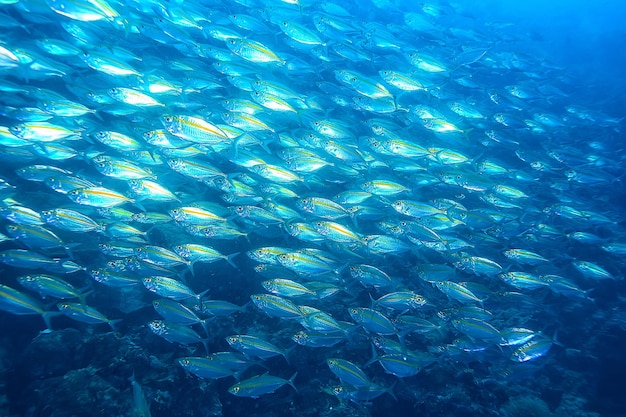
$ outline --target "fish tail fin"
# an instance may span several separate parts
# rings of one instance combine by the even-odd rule
[[[373,308],[375,307],[376,301],[372,296],[371,293],[368,292],[368,294],[370,301],[370,308],[374,309]]]
[[[565,345],[558,340],[558,328],[554,333],[552,337],[552,342],[556,345],[565,348]]]
[[[138,201],[135,199],[129,199],[130,202],[141,211],[144,212],[146,212],[146,210],[144,206]]]
[[[77,297],[82,305],[87,305],[86,300],[86,299],[94,290],[92,289],[79,294],[78,295]]]
[[[209,322],[213,320],[214,318],[215,317],[210,317],[201,321],[200,323],[208,339],[210,332],[209,334],[208,326]],[[208,349],[207,352],[208,354]]]
[[[202,299],[210,290],[211,289],[206,289],[208,290],[203,291],[200,293],[196,295],[197,301],[198,299],[198,304],[201,309],[202,305]]]
[[[380,359],[380,357],[376,351],[376,349],[374,345],[372,344],[371,346],[372,356],[363,366],[364,368],[369,366],[374,363]]]
[[[63,248],[67,254],[70,260],[74,260],[74,256],[72,251],[72,247],[75,247],[79,245],[78,243],[74,243],[76,244],[67,245],[63,246]]]
[[[234,252],[226,257],[225,259],[233,268],[238,269],[237,265],[233,262],[233,258],[234,258],[241,253],[239,252]]]
[[[116,319],[114,320],[108,320],[107,323],[111,328],[113,332],[118,332],[118,330],[116,326],[119,323],[123,321],[123,319]]]
[[[398,400],[394,393],[394,389],[398,381],[399,380],[395,380],[392,385],[388,388],[385,389],[385,393],[387,393],[393,397],[396,402],[398,401]]]
[[[350,212],[350,217],[355,228],[359,229],[358,218],[358,210],[356,210]]]
[[[46,326],[46,330],[48,330],[52,331],[51,321],[50,320],[52,317],[61,315],[63,313],[52,311],[45,311],[41,313],[42,319],[43,319]]]
[[[296,392],[297,393],[299,392],[294,383],[296,377],[298,373],[297,371],[296,371],[287,382]]]
[[[290,361],[289,357],[293,351],[298,345],[294,345],[282,353],[282,355],[285,359],[288,364],[291,365],[291,361]]]

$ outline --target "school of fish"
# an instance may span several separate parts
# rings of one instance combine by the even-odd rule
[[[574,331],[555,304],[594,311],[594,290],[623,280],[626,234],[616,195],[623,186],[624,152],[612,144],[620,137],[621,120],[606,113],[577,86],[578,80],[544,56],[533,56],[520,46],[531,41],[508,23],[483,21],[455,4],[435,1],[405,9],[384,0],[366,2],[373,14],[359,14],[360,2],[277,0],[184,1],[0,0],[0,133],[1,261],[0,304],[4,321],[13,315],[41,315],[46,332],[68,327],[127,335],[146,328],[173,353],[167,364],[205,381],[228,380],[219,397],[335,396],[341,404],[377,402],[381,396],[407,397],[414,379],[426,369],[449,369],[475,362],[504,385],[520,374],[538,372],[539,364],[564,346],[561,335]],[[135,415],[150,415],[150,382],[132,378]]]

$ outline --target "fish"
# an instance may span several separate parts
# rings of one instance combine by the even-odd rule
[[[140,417],[151,417],[150,407],[150,403],[144,394],[142,386],[137,382],[133,374],[129,379],[131,382],[133,393],[133,415]]]
[[[58,303],[57,302],[57,307],[61,313],[75,320],[89,324],[98,324],[105,323],[109,325],[114,332],[117,331],[115,325],[123,319],[119,319],[113,320],[108,318],[103,314],[94,308],[90,306],[81,303],[67,302],[63,301]]]
[[[421,295],[411,291],[399,291],[397,292],[389,293],[382,296],[375,300],[372,297],[372,304],[385,307],[394,310],[406,311],[412,309],[418,309],[427,304],[426,299]]]
[[[254,294],[249,297],[256,306],[270,317],[287,318],[298,318],[302,316],[302,313],[296,304],[287,299],[277,296],[269,294]]]
[[[198,357],[184,357],[177,360],[181,367],[187,371],[201,378],[218,379],[238,375],[224,364],[210,358]]]
[[[375,383],[374,383],[361,387],[352,387],[348,385],[344,386],[336,386],[327,392],[341,399],[352,401],[358,404],[365,402],[368,402],[386,393],[388,393],[393,396],[393,387],[387,388]]]
[[[235,38],[231,38],[226,41],[226,45],[233,53],[247,61],[255,63],[274,63],[283,64],[286,62],[265,45],[259,42],[249,39]]]
[[[540,336],[531,339],[523,344],[512,353],[510,359],[516,362],[520,362],[521,363],[535,360],[546,355],[549,351],[554,343],[553,339],[548,337]]]
[[[165,298],[163,299],[152,300],[152,304],[156,312],[165,320],[171,323],[186,325],[200,324],[204,326],[207,322],[198,316],[198,314],[191,308],[174,300]]]
[[[14,289],[5,285],[0,284],[0,310],[17,315],[26,315],[39,314],[44,321],[47,329],[51,329],[50,317],[57,315],[53,312],[44,310],[44,306],[37,300],[28,295]]]
[[[197,333],[196,331],[189,327],[181,324],[172,323],[162,320],[154,320],[148,323],[149,329],[155,334],[161,337],[171,343],[176,343],[184,345],[199,343],[203,344],[207,353],[208,351],[208,341]]]
[[[474,292],[465,285],[451,281],[437,281],[432,283],[433,285],[451,299],[459,301],[462,303],[474,302],[481,303],[483,300],[477,296]]]
[[[494,342],[500,342],[502,338],[501,332],[488,322],[470,317],[465,317],[453,320],[453,325],[462,333],[466,335],[472,340],[477,339],[483,341]]]
[[[193,143],[208,145],[209,146],[218,144],[219,141],[228,140],[227,134],[217,126],[203,119],[195,117],[171,115],[166,114],[161,117],[162,124],[168,132],[175,136]]]
[[[264,360],[276,356],[283,356],[286,361],[288,352],[282,350],[269,342],[255,336],[249,335],[231,335],[226,338],[226,340],[230,346],[244,354],[247,357],[255,357]]]
[[[187,286],[181,282],[173,278],[162,276],[151,276],[142,278],[141,281],[148,290],[155,293],[160,296],[174,300],[182,300],[191,298],[195,298],[199,302],[206,292],[197,294]]]
[[[297,393],[297,389],[294,383],[297,373],[296,371],[288,380],[278,377],[270,375],[267,373],[255,376],[239,382],[235,384],[228,389],[229,393],[238,396],[244,397],[257,398],[262,395],[272,393],[278,389],[285,385],[290,385]]]
[[[615,279],[613,275],[600,266],[592,262],[588,261],[574,261],[572,264],[577,271],[586,278],[595,279]]]
[[[109,208],[118,206],[128,202],[134,202],[134,199],[125,196],[117,191],[103,187],[99,187],[94,187],[73,189],[67,192],[67,196],[76,203],[82,205],[105,208]]]
[[[338,358],[328,358],[326,361],[331,371],[345,384],[355,387],[359,387],[368,386],[370,383],[369,379],[360,367],[349,361]]]
[[[388,318],[378,311],[369,308],[359,307],[349,308],[349,313],[352,319],[366,330],[369,332],[373,332],[382,335],[396,334],[397,330],[393,323]]]
[[[430,362],[434,361],[434,359],[422,359],[420,354],[411,352],[403,354],[398,353],[386,354],[376,358],[378,362],[386,372],[400,378],[404,378],[416,375],[422,370],[422,368]]]
[[[292,280],[277,278],[271,280],[263,281],[262,284],[267,291],[276,295],[286,297],[294,297],[311,296],[316,297],[316,293],[306,287],[306,286]]]
[[[89,291],[81,291],[69,283],[58,277],[45,274],[37,274],[35,275],[27,275],[17,278],[17,280],[23,287],[39,293],[43,297],[49,296],[54,298],[63,299],[69,299],[76,298],[83,304],[85,304],[86,298],[91,292]]]

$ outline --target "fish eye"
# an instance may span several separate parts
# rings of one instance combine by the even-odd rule
[[[282,23],[283,26],[288,26],[288,22],[284,21]]]
[[[244,209],[244,207],[242,206],[237,206],[236,209],[238,212],[242,212]]]
[[[240,388],[237,386],[236,386],[232,388],[232,391],[235,393],[239,392]]]

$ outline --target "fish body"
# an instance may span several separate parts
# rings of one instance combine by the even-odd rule
[[[206,340],[199,335],[195,330],[187,326],[168,322],[161,320],[154,320],[148,323],[148,326],[153,333],[161,337],[171,343],[176,343],[186,345],[201,343],[205,346],[205,350],[207,350],[208,352]]]
[[[350,308],[348,312],[354,321],[362,326],[368,331],[382,335],[396,334],[397,330],[393,323],[385,316],[381,313],[375,310],[367,308]]]
[[[316,293],[300,283],[287,279],[276,278],[262,282],[263,287],[268,291],[279,296],[287,297],[316,296]]]
[[[200,118],[188,116],[162,115],[161,121],[167,131],[173,135],[197,144],[214,145],[219,144],[221,141],[228,140],[227,134],[217,126]]]
[[[239,351],[248,357],[255,357],[263,360],[279,355],[287,358],[286,352],[280,349],[274,345],[258,337],[249,335],[233,335],[226,338],[226,340],[230,346]]]
[[[225,365],[213,359],[201,357],[185,357],[178,359],[178,362],[183,369],[201,378],[214,379],[223,378],[236,375],[235,372]]]
[[[28,295],[7,286],[0,284],[0,310],[17,315],[27,315],[38,314],[42,316],[48,329],[51,329],[50,318],[54,313],[46,311],[41,303]]]
[[[114,190],[103,187],[99,187],[94,187],[73,189],[67,192],[67,196],[75,202],[82,205],[97,207],[111,208],[129,202],[133,202],[134,200]]]
[[[255,63],[272,63],[272,62],[284,64],[284,60],[262,43],[250,39],[234,38],[226,40],[226,45],[233,53],[247,61]]]
[[[272,393],[283,386],[288,384],[295,390],[297,391],[294,382],[297,372],[288,380],[282,378],[270,375],[268,373],[252,377],[237,383],[228,389],[229,392],[234,395],[244,397],[257,398],[262,395]]]
[[[18,282],[24,287],[33,291],[37,292],[43,297],[47,297],[47,296],[59,299],[70,299],[77,298],[84,304],[86,296],[90,293],[83,292],[61,278],[45,274],[35,274],[33,275],[27,275],[17,278]]]
[[[108,318],[103,314],[94,308],[84,304],[69,302],[57,302],[57,307],[61,313],[75,320],[89,324],[100,324],[105,323],[109,325],[113,331],[116,331],[115,325],[118,320],[112,320]]]
[[[177,280],[172,278],[160,276],[152,276],[150,277],[143,277],[142,282],[147,289],[163,297],[175,300],[182,300],[192,298],[200,299],[202,295],[197,294],[184,284]]]
[[[297,305],[287,299],[277,296],[269,294],[253,294],[251,297],[252,302],[261,310],[269,316],[271,317],[288,318],[288,319],[301,317],[302,313]]]
[[[614,279],[613,275],[600,266],[592,262],[586,261],[574,261],[572,264],[576,270],[586,278],[594,279],[598,280],[607,279]]]
[[[163,299],[159,299],[152,302],[153,307],[158,314],[165,320],[171,323],[181,324],[182,325],[205,324],[204,320],[200,318],[194,310],[174,300],[165,298]]]
[[[326,361],[330,369],[342,382],[351,386],[358,387],[366,386],[370,384],[369,379],[362,369],[350,361],[338,358],[328,358]]]
[[[552,339],[544,336],[533,338],[523,344],[511,354],[511,360],[522,363],[538,359],[546,355],[554,343]]]

